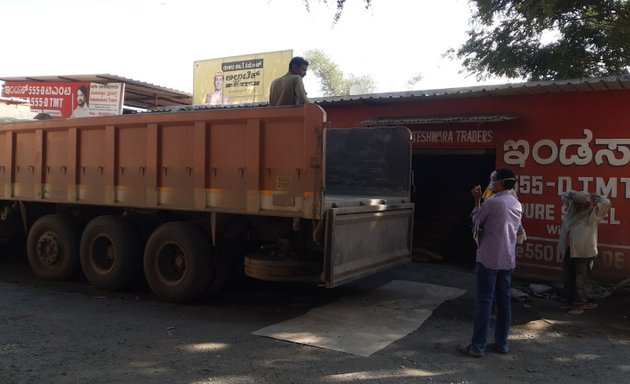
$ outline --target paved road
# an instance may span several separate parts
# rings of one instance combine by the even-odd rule
[[[296,383],[630,383],[630,304],[627,290],[602,302],[599,309],[577,317],[564,314],[553,300],[535,299],[529,303],[516,303],[514,309],[514,327],[511,339],[512,352],[507,355],[488,354],[479,360],[460,355],[455,348],[468,340],[471,326],[472,300],[470,271],[431,264],[415,263],[333,290],[305,285],[249,283],[193,305],[173,305],[156,301],[143,283],[124,293],[109,293],[91,289],[85,281],[54,283],[35,280],[23,260],[5,256],[0,259],[0,383]],[[469,293],[451,302],[444,302],[419,329],[368,358],[251,335],[254,330],[303,314],[311,308],[333,302],[342,296],[369,291],[393,279],[432,283],[467,289]]]

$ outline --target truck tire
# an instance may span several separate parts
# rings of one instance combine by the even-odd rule
[[[53,280],[65,280],[79,271],[79,245],[80,231],[77,225],[71,219],[59,214],[43,216],[35,221],[27,236],[27,255],[29,263],[33,271],[38,277]]]
[[[160,300],[178,303],[194,300],[200,297],[204,292],[212,278],[212,251],[209,239],[204,234],[197,226],[191,223],[174,222],[164,224],[157,228],[150,237],[146,245],[144,255],[144,270],[147,281],[152,291]]]
[[[322,262],[314,259],[293,259],[278,255],[269,255],[257,253],[250,253],[245,256],[245,262],[244,271],[247,276],[264,281],[281,282],[321,282],[322,268]]]
[[[115,290],[127,287],[133,282],[140,272],[142,265],[142,250],[136,230],[130,222],[124,217],[107,215],[98,217],[90,221],[86,227],[81,238],[80,249],[80,256],[81,266],[86,277],[91,284],[98,288]]]
[[[241,241],[234,239],[223,240],[222,238],[214,249],[213,255],[214,265],[213,269],[214,273],[213,278],[208,287],[207,292],[208,294],[213,295],[219,293],[225,287],[232,276],[235,268],[235,260],[244,257],[244,252]]]

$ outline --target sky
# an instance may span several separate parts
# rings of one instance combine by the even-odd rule
[[[295,56],[311,49],[320,49],[347,74],[372,76],[376,83],[376,92],[389,92],[463,87],[478,84],[474,76],[462,74],[460,64],[443,57],[447,49],[459,47],[466,39],[471,11],[467,0],[372,0],[372,7],[366,10],[364,0],[347,0],[341,19],[333,26],[336,0],[310,0],[310,13],[302,0],[0,0],[1,9],[0,28],[4,31],[0,64],[0,76],[46,76],[108,73],[192,93],[193,87],[193,62],[202,60],[292,49]],[[310,97],[321,96],[317,79],[307,75],[305,85]],[[407,81],[420,73],[423,79],[410,88]],[[505,80],[493,79],[483,84],[505,83]]]

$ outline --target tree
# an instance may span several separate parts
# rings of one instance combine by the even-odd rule
[[[410,89],[414,88],[417,84],[418,83],[423,80],[424,77],[423,76],[421,73],[417,73],[407,81],[407,88]]]
[[[346,0],[336,0],[336,12],[334,17],[334,21],[335,23],[340,19]],[[372,2],[372,0],[362,0],[365,4],[366,9],[370,7]],[[306,7],[306,9],[310,11],[310,0],[303,0],[304,3]],[[328,0],[318,0],[321,2],[328,4]]]
[[[376,87],[375,83],[371,76],[367,75],[358,77],[351,74],[346,77],[336,64],[324,53],[320,50],[309,50],[304,53],[304,57],[309,63],[309,71],[313,73],[316,77],[320,79],[321,92],[326,96],[334,96],[349,95],[352,88],[354,87],[362,90],[362,93],[373,93]]]
[[[471,0],[477,10],[471,19],[472,27],[468,32],[468,40],[457,50],[450,50],[450,56],[462,59],[465,70],[482,80],[492,76],[504,76],[510,78],[524,78],[530,80],[543,80],[606,76],[627,74],[630,63],[630,5],[628,0],[578,0],[574,1],[558,0]]]

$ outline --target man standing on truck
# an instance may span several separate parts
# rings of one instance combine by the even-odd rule
[[[475,281],[476,289],[474,312],[473,333],[470,344],[460,349],[462,353],[472,357],[481,357],[485,352],[493,301],[497,306],[497,315],[494,336],[494,342],[488,345],[489,348],[500,353],[508,353],[508,336],[511,325],[511,303],[510,290],[512,273],[515,267],[517,235],[521,223],[522,207],[516,196],[514,189],[517,177],[510,169],[499,169],[491,174],[490,189],[495,195],[481,204],[482,189],[478,184],[471,191],[475,204],[472,214],[473,220],[479,227],[478,245],[476,253]]]
[[[564,287],[569,314],[579,315],[586,309],[595,309],[597,304],[588,300],[588,295],[590,287],[590,273],[594,260],[598,253],[597,245],[598,239],[598,224],[609,212],[611,203],[605,196],[583,192],[568,191],[563,193],[561,197],[565,208],[565,213],[561,227],[558,245],[558,251],[563,258]]]
[[[270,100],[269,102],[271,106],[296,105],[302,105],[308,103],[307,94],[305,90],[302,78],[306,75],[309,62],[301,57],[293,57],[289,64],[289,69],[288,73],[272,82],[270,89]]]

